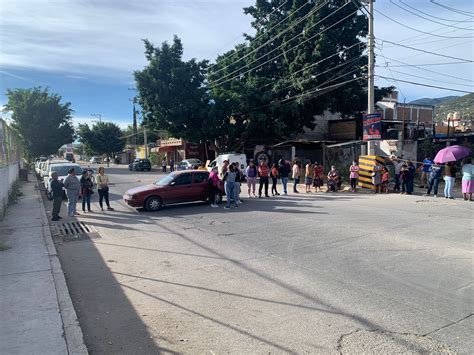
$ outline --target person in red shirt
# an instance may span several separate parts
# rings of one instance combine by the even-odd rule
[[[388,186],[390,178],[390,174],[387,168],[385,166],[382,171],[382,176],[381,193],[389,194],[388,193]]]
[[[321,188],[323,185],[323,181],[324,169],[322,165],[317,162],[315,162],[314,165],[314,178],[313,185],[315,188],[315,192],[318,192],[318,188],[320,193],[321,192],[322,192]]]
[[[269,180],[269,176],[270,170],[265,160],[261,159],[258,170],[259,176],[259,198],[263,197],[262,196],[262,191],[264,185],[265,187],[265,197],[270,197],[268,193]]]

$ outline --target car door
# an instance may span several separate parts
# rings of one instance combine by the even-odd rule
[[[171,183],[167,194],[169,203],[177,203],[189,201],[194,201],[192,187],[192,173],[183,173],[178,175]]]
[[[198,172],[194,172],[193,175],[193,184],[192,191],[194,197],[195,195],[195,200],[206,200],[208,196],[209,192],[209,188],[208,181],[209,173],[205,171],[200,171]]]

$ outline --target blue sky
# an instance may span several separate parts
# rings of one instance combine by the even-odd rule
[[[133,71],[142,68],[145,64],[141,39],[146,38],[157,44],[170,39],[176,34],[183,40],[186,58],[213,59],[239,41],[238,36],[249,31],[251,18],[243,14],[242,8],[252,4],[255,0],[150,0],[146,1],[114,0],[0,0],[0,10],[2,17],[0,24],[0,105],[6,104],[5,91],[9,88],[23,88],[41,85],[63,96],[64,101],[70,101],[75,112],[74,122],[89,122],[96,119],[90,113],[101,113],[103,120],[118,122],[122,127],[131,122],[132,108],[129,98],[133,96]],[[470,60],[474,59],[473,37],[474,31],[474,7],[469,0],[440,0],[436,2],[458,9],[461,13],[444,8],[425,0],[421,1],[405,0],[406,4],[437,17],[436,23],[419,18],[399,8],[388,0],[377,0],[374,6],[377,10],[408,26],[432,34],[423,34],[401,26],[377,13],[375,17],[375,36],[379,38],[423,49]],[[411,64],[435,64],[455,61],[402,48],[379,43],[386,61],[378,50],[376,74],[406,80],[469,91],[473,91],[473,77],[474,67],[471,62],[424,67],[432,72],[413,67],[393,67],[391,73],[384,65],[402,65],[399,61]],[[422,97],[434,97],[462,94],[443,90],[426,88],[398,82],[403,95],[408,101]],[[383,79],[377,79],[377,85],[393,84]],[[392,0],[396,4],[408,8],[397,0]]]

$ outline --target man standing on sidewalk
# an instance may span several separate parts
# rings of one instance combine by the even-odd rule
[[[52,172],[51,191],[52,189],[53,200],[52,221],[59,221],[62,217],[59,216],[60,211],[62,202],[63,194],[63,182],[58,180],[58,176],[56,172]]]

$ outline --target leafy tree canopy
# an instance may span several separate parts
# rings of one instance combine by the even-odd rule
[[[212,96],[220,112],[228,117],[237,115],[247,123],[241,135],[244,140],[254,142],[271,142],[301,131],[305,127],[314,128],[314,116],[328,110],[346,115],[356,115],[367,108],[367,84],[365,78],[367,74],[364,38],[367,34],[367,19],[359,13],[354,2],[342,0],[316,1],[300,0],[257,0],[255,5],[243,10],[254,18],[252,24],[256,31],[254,36],[246,35],[247,43],[238,45],[232,50],[218,57],[215,65],[210,67],[208,78]],[[378,98],[392,90],[387,88],[375,91]],[[342,86],[336,85],[345,82]]]
[[[48,89],[42,89],[40,86],[28,89],[21,89],[7,90],[6,94],[8,99],[5,109],[12,112],[12,125],[19,133],[24,143],[27,154],[30,158],[42,155],[47,155],[56,153],[61,146],[68,143],[72,143],[74,139],[74,128],[71,121],[73,111],[69,102],[61,103],[62,97],[56,94],[49,93]]]
[[[148,64],[143,70],[134,73],[139,95],[139,103],[142,108],[142,113],[145,124],[151,128],[169,131],[171,135],[193,141],[199,141],[202,137],[201,127],[208,111],[208,96],[203,85],[206,62],[198,62],[194,59],[187,61],[183,61],[183,47],[180,39],[175,36],[172,44],[165,42],[160,47],[156,47],[147,40],[144,40],[145,48],[145,54]]]
[[[91,128],[86,124],[79,124],[78,133],[80,140],[86,147],[89,152],[93,152],[99,155],[105,154],[112,157],[117,153],[121,152],[125,145],[125,139],[121,138],[123,134],[119,126],[111,122],[97,122]]]

